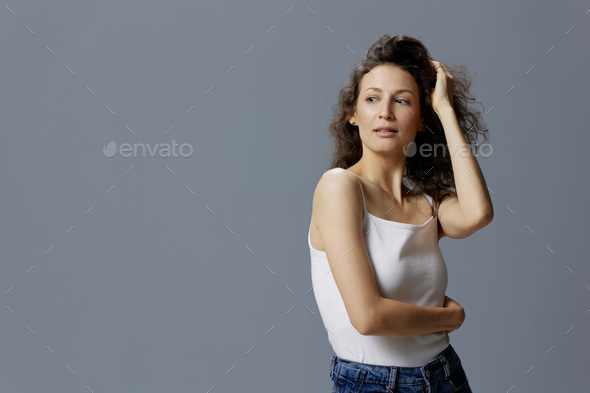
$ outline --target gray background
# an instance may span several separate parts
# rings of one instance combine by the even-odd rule
[[[466,322],[449,337],[462,360],[474,392],[548,392],[587,389],[590,305],[588,178],[588,146],[590,4],[586,1],[553,2],[471,1],[433,2],[260,2],[7,1],[0,11],[2,224],[1,229],[0,391],[5,392],[328,392],[331,349],[312,294],[307,236],[314,187],[328,166],[330,145],[326,130],[333,106],[351,68],[370,43],[383,34],[407,34],[423,40],[437,61],[464,64],[478,75],[472,90],[484,105],[494,154],[479,160],[494,200],[495,220],[466,240],[442,239],[440,244],[449,269],[448,294],[466,308]],[[103,149],[109,142],[154,144],[174,141],[194,147],[191,157],[105,157]]]

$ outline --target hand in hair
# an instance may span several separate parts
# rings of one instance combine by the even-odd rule
[[[455,87],[455,82],[453,77],[446,69],[444,66],[436,68],[437,74],[437,79],[435,87],[432,92],[432,106],[435,112],[447,105],[453,108],[453,98]],[[433,66],[436,67],[443,64],[437,61],[432,61]]]

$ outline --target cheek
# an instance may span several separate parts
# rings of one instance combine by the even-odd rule
[[[417,116],[409,112],[410,111],[406,109],[404,110],[408,112],[408,116],[406,116],[403,120],[403,124],[408,128],[412,128],[416,127],[420,124],[420,120],[419,116]],[[398,120],[402,120],[400,119],[398,118]]]
[[[365,105],[360,105],[357,109],[357,114],[358,114],[360,118],[367,118],[371,113],[371,109],[369,108]]]

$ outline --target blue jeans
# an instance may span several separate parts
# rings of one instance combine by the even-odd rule
[[[409,367],[383,366],[354,362],[343,359],[333,354],[331,358],[330,377],[334,384],[332,393],[423,393],[472,393],[468,380],[459,357],[451,344],[434,359],[421,367]]]

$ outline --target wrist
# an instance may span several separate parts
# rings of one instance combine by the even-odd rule
[[[434,106],[433,109],[435,112],[439,117],[444,114],[451,112],[455,113],[454,112],[454,110],[450,102],[446,101],[445,103],[435,108]]]
[[[461,315],[461,309],[457,307],[448,307],[450,308],[446,308],[447,314],[447,325],[445,329],[443,330],[448,331],[452,331],[457,329],[460,325],[460,323],[458,323],[461,318],[460,313]]]

